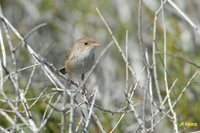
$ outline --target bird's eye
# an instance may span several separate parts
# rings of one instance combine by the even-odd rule
[[[86,45],[88,45],[88,42],[83,43]]]

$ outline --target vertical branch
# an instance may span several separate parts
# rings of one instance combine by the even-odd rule
[[[142,35],[142,8],[143,0],[139,0],[138,9],[138,35],[139,45],[140,45],[142,49],[142,53],[146,64],[145,52],[145,49],[143,44]]]
[[[13,104],[12,102],[5,93],[3,89],[3,80],[2,76],[3,76],[1,73],[1,79],[2,77],[1,84],[0,93],[7,102],[7,103],[14,112],[14,114],[15,114],[17,118],[18,116],[21,120],[31,131],[36,132],[37,130],[37,128],[33,127],[32,124],[33,123],[31,123],[24,118],[19,112],[20,111],[16,110],[16,108]],[[2,61],[0,65],[0,67],[2,71],[2,67],[5,71],[7,71],[8,74],[9,74],[9,71],[7,70],[6,70],[5,66],[2,66]],[[15,86],[15,83],[12,82],[14,82],[11,76],[9,75],[9,76],[10,79],[14,86]],[[17,129],[17,124],[16,122],[14,126],[16,126]]]
[[[3,76],[3,71],[2,64],[3,64],[0,58],[0,92],[3,91],[3,83],[4,85]]]
[[[63,104],[64,110],[62,112],[62,116],[60,117],[62,117],[61,121],[62,125],[61,128],[61,132],[64,133],[66,132],[66,110],[65,112],[67,101],[67,91],[65,88],[63,91],[63,98],[64,100],[62,104]],[[69,133],[73,132],[72,131],[72,125],[71,127],[72,124],[70,120],[69,125]],[[74,98],[73,100],[73,94],[71,94],[70,97],[70,103],[73,103]],[[70,117],[72,113],[73,115],[73,110],[70,111]],[[73,105],[71,105],[71,108],[73,108]],[[70,119],[71,121],[71,116]]]
[[[160,92],[160,88],[158,82],[157,69],[156,54],[156,37],[157,23],[156,24],[157,20],[157,17],[161,10],[161,7],[165,4],[167,0],[165,0],[165,1],[161,3],[161,5],[157,11],[156,12],[154,17],[153,32],[153,38],[152,45],[153,49],[152,47],[153,51],[152,53],[153,67],[153,71],[154,79],[156,90],[159,100],[160,104],[161,104],[163,100]]]
[[[89,124],[90,118],[92,114],[93,109],[95,102],[96,97],[97,95],[98,89],[97,87],[94,91],[93,101],[92,102],[90,108],[88,117],[86,121],[85,128],[84,126],[84,131],[87,131],[87,128]]]
[[[112,38],[115,43],[115,45],[116,45],[118,49],[121,54],[122,58],[123,58],[124,62],[128,64],[128,68],[130,71],[132,75],[136,75],[135,74],[133,70],[126,59],[126,58],[119,44],[119,43],[116,38],[113,34],[113,33],[108,24],[102,15],[98,8],[96,8],[96,10],[102,20],[108,31]]]
[[[128,61],[128,29],[126,32],[126,37],[125,48],[125,52],[126,60]],[[128,90],[128,82],[129,78],[128,71],[128,63],[127,61],[126,64],[126,70],[125,68],[126,72],[126,84],[125,88],[126,86],[125,93],[129,93],[127,92]]]
[[[153,97],[152,82],[152,74],[150,69],[152,68],[148,68],[147,71],[148,76],[147,85],[148,88],[150,93],[150,100],[153,101],[154,100]],[[153,129],[154,121],[153,115],[154,113],[152,104],[150,104],[151,116],[152,117],[151,120],[151,132],[155,132],[154,127]],[[149,59],[147,49],[146,52],[146,57],[147,65],[150,66],[149,63]]]
[[[173,116],[173,120],[174,130],[176,133],[178,133],[178,129],[177,122],[176,113],[173,108],[172,105],[169,92],[168,80],[167,73],[167,53],[166,55],[167,51],[167,43],[166,28],[165,23],[164,10],[164,6],[162,6],[162,18],[164,33],[164,72],[165,88],[167,93],[169,108],[170,106],[170,110]],[[163,0],[161,0],[161,3],[163,3]]]
[[[5,48],[4,44],[3,39],[1,28],[0,26],[0,41],[1,49],[3,60],[4,61],[2,61],[4,66],[6,66],[6,55]]]
[[[132,93],[130,88],[130,93],[132,94],[128,94],[126,97],[127,102],[128,100],[128,106],[130,106],[132,111],[133,111],[133,113],[138,123],[141,127],[144,132],[145,130],[145,125],[144,121],[140,120],[142,119],[140,118],[138,113],[133,105],[133,104],[132,100],[131,100],[137,87],[138,87],[139,83],[140,80],[143,72],[144,72],[145,68],[146,67],[144,67],[137,79],[133,89],[132,88]]]
[[[30,87],[31,82],[35,72],[36,68],[36,66],[34,67],[33,68],[29,78],[27,85],[25,89],[24,95],[26,95],[28,91],[28,90]]]
[[[11,55],[12,59],[11,57],[14,67],[15,75],[12,77],[14,77],[13,81],[15,81],[12,83],[15,83],[15,95],[16,97],[15,99],[16,103],[15,101],[16,110],[18,110],[19,102],[18,104],[20,97],[20,92],[19,81],[18,72],[17,68],[16,55],[11,39],[9,34],[8,31],[7,24],[6,26],[5,22],[3,22],[3,25],[5,33],[8,43],[8,44],[10,51]],[[16,123],[17,121],[17,116],[15,119]],[[22,100],[21,102],[23,102]]]
[[[69,131],[67,132],[72,133],[73,122],[74,108],[74,97],[73,93],[70,97],[70,107],[71,105],[70,110],[70,114],[69,127]]]
[[[65,133],[66,131],[66,118],[65,111],[62,112],[61,121],[62,125],[61,126],[61,133]],[[71,128],[70,126],[69,131],[69,133],[72,133]]]
[[[5,48],[4,44],[3,39],[1,28],[0,26],[0,41],[1,49],[3,60],[4,61],[2,61],[4,66],[6,67],[6,55]],[[1,7],[1,4],[0,6],[0,18],[2,18],[3,14]]]
[[[153,67],[153,71],[154,79],[156,90],[159,100],[160,104],[162,103],[162,97],[160,92],[160,88],[158,82],[157,70],[156,65],[157,64],[156,61],[156,46],[155,48],[156,42],[156,28],[157,14],[155,14],[154,21],[153,32],[153,36],[152,49],[153,49],[152,53]]]
[[[156,120],[153,126],[153,128],[155,128],[157,124],[158,125],[161,121],[162,120],[167,116],[169,119],[174,119],[169,115],[170,109],[169,111],[165,112],[167,113],[163,112],[164,115],[160,118]],[[172,85],[170,89],[171,91],[172,87],[173,89],[177,80],[175,80]],[[161,104],[159,108],[162,108],[162,106],[165,102],[164,103],[165,99],[162,104]],[[148,133],[150,129],[151,130],[152,127],[148,129],[147,131]],[[153,117],[157,114],[155,112]],[[159,110],[156,111],[159,112]],[[166,98],[167,100],[167,95]],[[169,92],[170,94],[170,91]]]

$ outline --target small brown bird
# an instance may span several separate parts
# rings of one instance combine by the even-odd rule
[[[78,39],[75,43],[72,48],[70,48],[67,52],[65,63],[65,67],[61,68],[60,71],[60,72],[64,74],[67,73],[68,75],[68,79],[70,79],[72,73],[79,74],[81,75],[81,79],[84,80],[84,74],[89,71],[95,62],[95,47],[99,45],[94,39],[86,37],[85,37]]]

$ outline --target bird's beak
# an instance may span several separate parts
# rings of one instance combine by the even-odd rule
[[[101,44],[95,43],[94,42],[93,46],[96,47],[100,45]]]

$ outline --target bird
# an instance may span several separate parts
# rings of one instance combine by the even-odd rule
[[[59,70],[62,74],[66,74],[66,72],[68,76],[67,79],[70,80],[72,74],[79,74],[81,75],[81,79],[84,80],[84,76],[91,68],[94,65],[95,61],[95,50],[97,46],[99,46],[95,39],[88,37],[81,37],[80,39],[76,40],[73,46],[67,50],[67,52],[65,62],[65,66],[63,67]]]

